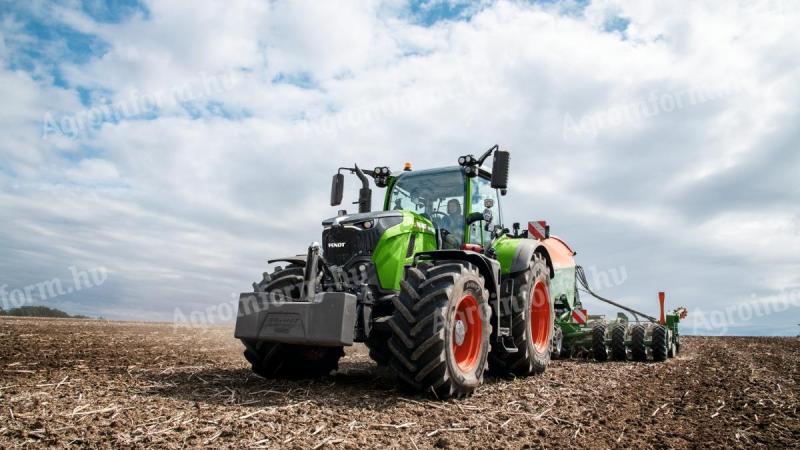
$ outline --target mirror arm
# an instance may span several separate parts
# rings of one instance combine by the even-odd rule
[[[482,166],[484,162],[494,151],[499,149],[499,146],[500,145],[496,144],[488,150],[479,158],[478,159],[478,167]]]

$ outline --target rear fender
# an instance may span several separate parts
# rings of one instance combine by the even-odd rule
[[[538,253],[542,255],[545,259],[549,269],[551,279],[555,274],[553,263],[551,256],[547,248],[539,241],[531,239],[515,239],[507,238],[500,240],[494,248],[498,258],[501,262],[503,275],[508,275],[518,273],[527,270],[534,254]]]

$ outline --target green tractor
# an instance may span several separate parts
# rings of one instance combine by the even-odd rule
[[[507,193],[510,154],[494,146],[479,157],[463,155],[453,167],[414,171],[408,163],[402,172],[393,172],[386,166],[364,171],[357,166],[339,169],[332,182],[331,206],[339,206],[343,199],[344,171],[356,175],[361,182],[355,215],[341,209],[337,216],[323,221],[321,244],[312,243],[305,254],[268,260],[268,264],[282,263],[253,286],[253,292],[241,293],[235,335],[245,345],[245,355],[254,372],[266,378],[323,376],[336,369],[344,347],[363,341],[377,364],[390,368],[401,387],[412,391],[432,393],[439,398],[468,396],[483,383],[484,373],[523,376],[544,372],[553,356],[561,353],[564,323],[555,319],[578,305],[574,253],[564,241],[550,235],[545,222],[530,222],[527,230],[520,232],[520,225],[504,226],[500,199]],[[377,187],[386,189],[382,210],[372,211],[371,177]],[[483,164],[492,156],[492,172],[486,171]]]

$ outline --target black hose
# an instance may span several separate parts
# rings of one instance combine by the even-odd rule
[[[584,291],[599,300],[622,309],[632,314],[637,321],[639,321],[639,315],[654,323],[659,322],[654,317],[650,316],[606,298],[600,296],[590,289],[584,270],[582,266],[576,266],[576,279],[584,289]]]

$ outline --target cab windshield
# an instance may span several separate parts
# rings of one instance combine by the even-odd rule
[[[460,168],[453,168],[444,170],[405,173],[397,179],[392,189],[387,207],[391,210],[402,210],[413,211],[430,219],[438,228],[447,230],[458,242],[463,242],[464,224],[464,209],[463,201],[466,196],[464,176]]]

